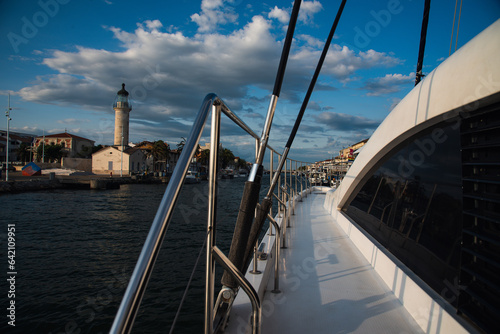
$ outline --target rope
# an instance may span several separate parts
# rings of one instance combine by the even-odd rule
[[[461,13],[463,0],[461,0],[459,14],[458,18],[457,31],[456,36],[455,51],[456,51],[458,43],[459,27],[460,25]]]
[[[187,296],[188,290],[189,292],[190,285],[194,276],[195,271],[198,265],[199,260],[204,249],[206,244],[207,238],[209,234],[209,230],[207,232],[204,239],[203,245],[202,245],[199,253],[195,263],[190,277],[180,303],[172,324],[169,334],[172,334],[181,311],[184,302]],[[226,213],[226,214],[220,217],[219,220],[221,221],[225,219],[230,213]]]
[[[450,41],[449,56],[451,55],[451,51],[453,42],[454,29],[456,16],[456,12],[458,3],[458,0],[456,0],[454,12],[454,15],[452,29]]]
[[[456,17],[457,8],[458,4],[458,0],[456,0],[454,12],[454,16],[453,20],[452,31],[450,41],[449,55],[450,57],[451,53],[453,43],[454,29]],[[460,23],[461,13],[462,8],[463,0],[461,0],[460,3],[459,13],[458,18],[457,30],[455,38],[456,38],[455,43],[455,47],[454,51],[456,51],[458,43],[458,36]]]
[[[199,260],[204,249],[209,232],[208,231],[204,239],[204,242],[201,248],[193,268],[191,275],[189,279],[185,290],[180,303],[169,332],[169,334],[172,334],[184,302],[186,298],[188,292],[198,264]]]

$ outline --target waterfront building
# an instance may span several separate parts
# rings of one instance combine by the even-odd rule
[[[30,160],[20,154],[19,149],[23,143],[30,148],[32,144],[35,137],[34,135],[23,133],[9,131],[9,140],[10,138],[9,147],[9,159],[11,163],[21,162],[24,160]],[[0,162],[4,163],[6,161],[7,139],[7,130],[0,130]]]
[[[96,174],[113,174],[117,176],[124,175],[129,175],[133,173],[138,173],[146,169],[145,165],[146,161],[146,157],[142,151],[138,148],[132,147],[128,147],[122,152],[117,146],[109,146],[100,150],[92,155],[92,172]]]
[[[368,141],[368,139],[365,139],[352,145],[339,151],[339,156],[341,161],[345,163],[354,160],[354,157],[360,152],[355,152],[361,149]]]
[[[62,145],[63,157],[74,158],[82,158],[90,155],[94,146],[95,141],[66,132],[56,134],[41,136],[36,137],[34,145],[35,159],[40,160],[36,155],[37,149],[41,145],[45,142],[45,146],[54,145]]]

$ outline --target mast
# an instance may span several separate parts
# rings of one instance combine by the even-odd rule
[[[426,0],[425,2],[422,22],[420,42],[418,58],[416,72],[415,87],[419,83],[421,79],[424,75],[422,72],[424,53],[425,49],[427,29],[429,16],[430,4],[430,0]]]

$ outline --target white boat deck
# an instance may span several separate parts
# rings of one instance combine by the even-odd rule
[[[262,333],[422,333],[419,326],[362,255],[322,206],[326,195],[316,190],[296,206],[295,214],[287,231],[287,249],[282,249],[280,267],[280,294],[272,293],[274,281],[272,272],[262,303]],[[248,307],[235,314],[237,321],[232,321],[226,333],[244,333],[246,325],[241,312],[249,312]]]

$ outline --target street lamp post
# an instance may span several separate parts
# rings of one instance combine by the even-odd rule
[[[10,94],[9,92],[8,99],[8,107],[6,112],[7,122],[7,138],[6,143],[7,141],[6,150],[6,181],[10,180],[9,179],[9,141],[10,143],[9,127],[11,118],[10,117],[10,112],[12,109],[10,106]]]
[[[121,135],[122,133],[121,140],[121,159],[120,176],[121,178],[123,175],[123,157],[124,145],[123,141],[124,141],[123,131],[123,127],[122,126],[122,131]]]
[[[42,149],[42,163],[44,163],[44,159],[45,147],[45,136],[44,131],[43,129],[43,134]]]

